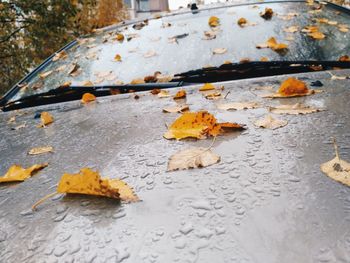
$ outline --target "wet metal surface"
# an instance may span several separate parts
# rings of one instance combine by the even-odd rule
[[[274,131],[256,128],[252,123],[267,112],[266,108],[241,111],[223,111],[216,108],[217,101],[206,100],[198,91],[198,85],[188,89],[187,102],[193,112],[205,108],[221,121],[234,121],[247,124],[247,131],[217,137],[212,150],[221,156],[221,162],[207,168],[184,171],[166,172],[168,158],[177,151],[192,146],[208,147],[213,140],[167,140],[162,137],[168,125],[180,115],[162,113],[162,107],[176,104],[171,98],[161,99],[149,93],[141,93],[137,101],[132,94],[99,98],[97,102],[83,107],[78,101],[24,110],[25,114],[17,117],[15,125],[6,123],[16,112],[0,113],[0,174],[4,174],[12,164],[17,163],[26,167],[35,163],[50,162],[48,167],[23,183],[0,186],[0,262],[277,262],[350,262],[350,188],[331,180],[320,171],[320,164],[332,159],[334,155],[330,137],[337,137],[342,159],[350,161],[350,99],[349,80],[331,80],[328,71],[311,74],[298,74],[307,84],[319,79],[323,84],[323,93],[299,98],[270,100],[257,97],[255,88],[271,85],[276,89],[287,76],[273,77],[257,80],[244,80],[225,83],[224,94],[229,91],[227,101],[258,101],[266,105],[290,104],[298,102],[327,109],[322,112],[301,116],[276,116],[289,121],[288,125]],[[47,201],[35,212],[30,211],[31,205],[43,196],[54,191],[62,173],[76,173],[81,167],[90,167],[111,178],[122,178],[133,187],[142,201],[137,203],[119,204],[114,200],[84,196],[59,196]],[[33,118],[38,110],[49,110],[56,122],[44,129],[35,127],[40,120]],[[28,157],[27,150],[44,145],[54,146],[54,153]],[[350,70],[332,72],[340,76],[350,75]],[[26,122],[26,127],[17,131],[10,128]]]
[[[260,3],[242,6],[224,7],[215,9],[203,10],[196,14],[186,13],[165,16],[159,19],[150,19],[147,25],[140,30],[134,29],[132,25],[118,27],[85,39],[85,43],[80,44],[67,51],[68,58],[51,63],[42,72],[54,71],[43,80],[38,75],[29,82],[30,86],[11,99],[15,100],[25,95],[44,92],[58,87],[67,81],[71,81],[73,85],[82,85],[88,81],[96,85],[110,85],[121,82],[128,83],[135,79],[151,75],[158,71],[166,75],[171,75],[201,68],[208,65],[215,66],[222,65],[226,60],[235,63],[243,59],[258,61],[263,57],[273,60],[293,61],[300,60],[337,60],[341,56],[346,55],[350,49],[350,32],[341,32],[336,25],[315,22],[315,19],[324,18],[339,24],[349,24],[349,14],[342,13],[328,5],[324,6],[320,12],[310,13],[316,11],[302,2],[277,2],[273,3]],[[275,37],[277,41],[288,44],[289,50],[284,56],[270,49],[257,49],[256,45],[266,42],[271,37]],[[209,40],[204,40],[204,32],[212,30],[208,24],[208,19],[212,16],[217,16],[220,20],[220,26],[216,30],[217,35],[215,39]],[[325,39],[316,41],[300,31],[305,27],[310,25],[317,25],[321,31],[326,35]],[[272,8],[275,14],[271,20],[263,20],[259,14],[267,7]],[[68,71],[72,63],[78,63],[82,72],[76,77],[69,76]],[[236,22],[242,17],[257,25],[241,28]],[[297,25],[299,31],[293,34],[285,32],[284,28]],[[220,55],[213,54],[213,50],[218,48],[226,48],[227,52]],[[125,36],[124,41],[117,41],[116,36],[118,32]],[[172,37],[185,34],[189,35],[172,42]],[[282,19],[289,13],[297,15],[287,20]],[[116,54],[121,56],[122,62],[113,61]]]

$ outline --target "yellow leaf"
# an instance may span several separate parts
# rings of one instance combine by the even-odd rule
[[[94,86],[94,85],[89,79],[88,81],[84,81],[82,84],[82,86]]]
[[[321,32],[317,31],[315,32],[311,32],[307,34],[309,36],[313,38],[313,39],[320,40],[325,38],[325,35]]]
[[[308,114],[323,111],[324,109],[315,108],[298,103],[290,105],[281,105],[273,107],[269,107],[269,111],[272,113],[279,114],[286,114],[293,115],[304,114]]]
[[[167,170],[170,171],[187,169],[205,167],[212,165],[220,161],[220,157],[212,152],[209,148],[191,148],[189,149],[183,150],[176,153],[170,157]]]
[[[203,39],[206,40],[211,40],[216,38],[216,35],[217,33],[213,31],[206,31],[205,30]]]
[[[344,184],[348,186],[350,186],[350,163],[347,162],[341,159],[340,159],[337,145],[336,144],[335,140],[334,139],[335,154],[335,158],[325,163],[321,164],[321,171],[334,180]]]
[[[237,21],[237,24],[241,27],[243,27],[249,22],[244,18],[243,17],[241,18]]]
[[[170,95],[168,91],[166,90],[162,90],[156,95],[160,98],[170,97]]]
[[[81,100],[82,103],[88,103],[96,100],[96,99],[95,95],[94,95],[90,93],[84,93]]]
[[[273,37],[271,37],[267,42],[262,44],[259,44],[255,47],[260,48],[270,48],[275,51],[278,52],[284,52],[288,50],[288,45],[283,43],[277,43],[276,39]]]
[[[219,18],[215,16],[211,16],[208,21],[209,26],[212,27],[217,27],[220,23],[220,22]]]
[[[26,169],[18,165],[12,165],[9,169],[6,174],[1,177],[0,178],[0,183],[7,182],[14,182],[23,181],[27,179],[33,175],[40,170],[48,166],[48,162],[43,164],[37,164],[30,167]]]
[[[180,113],[186,111],[190,110],[188,105],[179,105],[177,106],[172,106],[163,108],[163,112],[168,113]]]
[[[190,137],[200,139],[204,139],[208,136],[216,136],[225,132],[225,130],[240,130],[245,129],[242,125],[235,123],[217,123],[216,118],[212,115],[206,111],[202,111],[198,112],[188,112],[184,113],[177,119],[174,122],[169,128],[167,132],[163,135],[167,139],[176,139],[178,140]]]
[[[45,146],[41,147],[37,147],[32,149],[27,153],[30,155],[37,155],[50,152],[53,152],[53,147],[51,146]]]
[[[186,91],[184,90],[179,90],[176,94],[173,99],[177,100],[175,99],[181,99],[186,98]]]
[[[116,54],[114,58],[114,61],[121,62],[122,60],[120,55],[118,54]]]
[[[216,87],[212,84],[210,83],[206,83],[201,87],[200,86],[199,91],[203,91],[214,90],[215,88]]]
[[[49,112],[42,112],[40,117],[41,121],[41,124],[37,127],[44,127],[52,123],[54,120],[52,116]]]
[[[122,42],[124,39],[124,35],[119,33],[116,35],[116,40]]]
[[[61,193],[84,194],[89,195],[103,196],[118,199],[125,201],[139,201],[138,197],[135,195],[133,191],[127,184],[120,180],[116,179],[101,178],[98,172],[96,172],[88,168],[82,168],[78,174],[64,174],[61,178],[57,188],[57,192]]]
[[[205,95],[205,98],[209,100],[216,100],[221,98],[221,92],[219,91],[215,91],[210,93],[209,93]]]
[[[266,116],[256,121],[255,122],[254,124],[255,126],[269,129],[273,129],[273,130],[278,128],[286,126],[288,123],[288,121],[282,120],[281,120],[274,118],[270,115],[266,115]]]
[[[144,79],[140,78],[136,79],[133,79],[130,83],[131,85],[144,84],[145,83]]]

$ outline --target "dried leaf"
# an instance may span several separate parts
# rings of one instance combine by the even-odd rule
[[[64,174],[61,178],[57,188],[58,193],[84,194],[89,195],[103,196],[118,199],[125,201],[131,202],[138,201],[139,199],[130,187],[124,182],[120,180],[116,179],[101,178],[98,172],[96,172],[88,168],[82,168],[78,174]]]
[[[82,97],[81,102],[85,104],[96,100],[96,99],[95,95],[94,95],[90,93],[84,93]]]
[[[238,19],[237,23],[240,27],[244,27],[248,22],[245,18],[242,17]]]
[[[73,77],[78,76],[81,72],[80,66],[76,63],[75,63],[71,64],[71,65],[68,70],[68,74]]]
[[[205,98],[209,100],[216,100],[221,98],[221,92],[219,91],[215,91],[210,93],[209,93],[205,95]]]
[[[251,109],[258,108],[260,105],[256,102],[233,102],[229,103],[219,104],[217,106],[218,109],[225,110],[238,110]]]
[[[156,89],[153,89],[149,92],[153,95],[156,95],[160,93],[161,91],[161,89],[154,88]]]
[[[52,61],[56,61],[62,59],[66,59],[68,56],[67,52],[63,50],[63,51],[60,52],[55,54],[53,58],[52,57]]]
[[[317,31],[315,32],[311,32],[307,34],[309,36],[313,38],[313,39],[320,40],[325,38],[325,35],[321,32]]]
[[[30,155],[37,155],[46,153],[53,152],[53,147],[51,146],[45,146],[41,147],[37,147],[32,149],[27,153]]]
[[[255,126],[269,129],[273,129],[273,130],[278,128],[286,126],[288,123],[289,122],[285,120],[281,120],[274,118],[270,115],[266,115],[266,116],[258,120],[254,123]]]
[[[130,83],[131,85],[144,84],[145,83],[144,79],[140,78],[136,79],[133,79]]]
[[[146,53],[144,55],[145,58],[149,58],[154,56],[158,54],[154,51],[152,50],[150,51],[149,51]]]
[[[175,100],[177,99],[181,99],[186,98],[186,91],[182,89],[180,90],[176,93],[176,94],[173,99]]]
[[[342,24],[338,25],[339,32],[340,31],[345,33],[349,31],[349,29],[348,25]]]
[[[166,90],[161,90],[158,94],[157,96],[160,98],[163,98],[170,97],[170,95],[168,91]]]
[[[228,130],[240,130],[245,129],[242,125],[235,123],[217,123],[216,118],[212,115],[206,111],[201,111],[199,112],[187,112],[175,120],[168,130],[163,136],[167,139],[176,139],[178,140],[190,137],[200,139],[204,139],[208,136],[216,136],[223,133]]]
[[[124,39],[124,35],[119,33],[116,35],[116,40],[122,42]]]
[[[200,86],[199,91],[203,91],[214,90],[215,88],[216,87],[212,84],[210,83],[206,83],[201,87]]]
[[[48,112],[42,112],[40,116],[41,122],[41,124],[37,126],[40,127],[44,127],[50,124],[54,121],[53,116]]]
[[[262,44],[259,44],[255,47],[260,48],[270,48],[275,51],[278,52],[284,52],[288,50],[288,45],[283,43],[277,43],[276,39],[273,37],[271,37],[267,42]]]
[[[216,48],[213,50],[213,54],[223,54],[227,52],[227,49],[225,48]]]
[[[298,103],[291,105],[281,105],[273,107],[270,107],[269,110],[271,113],[280,114],[298,115],[299,114],[308,114],[323,111],[324,109],[315,108]]]
[[[191,148],[189,149],[183,150],[176,153],[170,157],[167,170],[169,171],[189,169],[193,168],[206,167],[214,164],[220,162],[220,156],[213,153],[210,149],[206,148]]]
[[[122,60],[121,56],[119,55],[121,54],[116,54],[114,58],[114,61],[121,62]]]
[[[44,79],[53,73],[53,70],[49,70],[51,71],[47,71],[38,75],[41,77],[39,78]]]
[[[214,16],[211,16],[208,21],[209,26],[212,27],[216,27],[220,25],[220,21],[218,17]]]
[[[19,130],[26,127],[26,123],[24,123],[15,127],[11,128],[13,130]]]
[[[265,8],[265,9],[264,11],[260,13],[260,16],[266,20],[268,20],[272,18],[273,14],[273,10],[270,8]]]
[[[1,177],[0,178],[0,183],[9,182],[15,182],[24,181],[34,175],[34,174],[47,166],[48,166],[48,162],[43,164],[37,164],[30,167],[26,169],[18,165],[13,165],[7,170],[6,174]]]
[[[172,106],[163,108],[163,112],[168,113],[180,113],[186,111],[190,110],[189,109],[189,105],[179,105],[175,106]]]
[[[339,155],[338,148],[335,141],[334,140],[335,154],[335,158],[325,163],[321,164],[320,169],[321,167],[321,171],[334,180],[339,182],[348,186],[350,186],[350,163],[347,162],[341,159],[340,159]]]
[[[338,61],[346,62],[350,62],[350,57],[348,55],[344,55],[340,57],[339,57]]]
[[[299,29],[299,27],[297,26],[292,26],[285,28],[282,30],[288,33],[294,33],[298,31]]]
[[[206,40],[211,40],[216,38],[216,34],[218,34],[214,31],[206,31],[205,30],[203,39]]]

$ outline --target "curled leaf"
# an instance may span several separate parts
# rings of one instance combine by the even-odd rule
[[[205,30],[203,39],[206,40],[211,40],[216,38],[216,35],[217,33],[213,31],[206,31]]]
[[[121,62],[122,60],[121,56],[119,55],[121,54],[116,54],[114,58],[114,61]]]
[[[213,50],[213,54],[223,54],[227,52],[227,49],[225,48],[216,48]]]
[[[67,58],[68,56],[67,52],[63,50],[63,51],[56,53],[52,59],[52,61],[56,61],[58,60]]]
[[[288,50],[288,45],[283,43],[278,43],[274,37],[271,37],[267,42],[262,44],[259,44],[255,47],[260,48],[270,48],[275,51],[278,52],[284,52]]]
[[[210,149],[206,148],[192,148],[183,150],[176,153],[169,158],[168,168],[167,170],[169,171],[189,169],[193,168],[206,167],[214,164],[220,162],[220,156],[213,153]]]
[[[48,112],[42,112],[40,116],[41,122],[41,124],[37,127],[44,127],[50,124],[54,121],[53,116]]]
[[[220,22],[219,18],[215,16],[211,16],[208,21],[209,26],[211,27],[215,27],[219,26]]]
[[[268,20],[272,18],[273,14],[273,10],[270,8],[265,8],[265,9],[264,11],[260,13],[260,16],[266,20]]]
[[[170,95],[168,91],[166,90],[162,90],[156,95],[160,98],[163,98],[170,97]]]
[[[30,167],[26,169],[18,165],[12,165],[8,170],[5,175],[3,175],[0,179],[0,183],[7,182],[13,182],[24,181],[35,174],[35,173],[48,166],[48,162],[43,164],[37,164]]]
[[[49,70],[51,71],[47,71],[38,75],[41,77],[39,78],[44,79],[53,73],[53,70]]]
[[[299,27],[297,26],[292,26],[285,28],[282,30],[288,33],[294,33],[298,31],[299,29]]]
[[[199,91],[203,91],[214,90],[215,88],[216,87],[212,84],[210,83],[206,83],[201,87],[200,86]]]
[[[324,109],[315,108],[298,103],[290,105],[281,105],[273,107],[269,107],[269,111],[272,113],[279,114],[285,114],[294,115],[303,114],[301,115],[308,114],[323,111]]]
[[[219,91],[215,91],[210,93],[209,93],[205,95],[205,98],[209,100],[216,100],[221,98],[221,92]]]
[[[88,93],[84,93],[82,97],[81,102],[85,104],[96,100],[96,96],[94,94]]]
[[[260,105],[256,102],[232,102],[230,103],[218,104],[217,107],[218,109],[225,110],[235,110],[252,109],[260,107],[258,106]]]
[[[350,163],[347,162],[341,159],[340,158],[338,150],[338,145],[337,147],[336,143],[334,139],[335,156],[333,159],[325,163],[321,164],[321,171],[334,180],[346,185],[350,187]]]
[[[163,108],[163,112],[168,113],[180,113],[186,111],[190,110],[189,109],[189,105],[179,105],[175,106],[171,106]]]
[[[124,39],[124,35],[119,33],[116,35],[116,40],[122,42]]]
[[[288,123],[288,121],[284,120],[282,120],[274,118],[270,115],[266,115],[266,116],[258,120],[254,123],[255,126],[269,129],[273,129],[273,130],[278,128],[286,126]]]
[[[41,147],[37,147],[32,149],[27,153],[30,155],[37,155],[46,153],[53,152],[53,147],[51,146],[45,146]]]
[[[72,63],[68,69],[68,74],[73,77],[77,76],[81,73],[81,69],[79,65],[77,63],[73,63],[73,65]]]
[[[237,23],[240,27],[244,27],[248,22],[245,18],[242,17],[238,19]]]
[[[167,132],[163,135],[167,139],[176,139],[178,140],[190,137],[200,139],[204,139],[208,136],[216,136],[230,130],[240,130],[245,129],[242,125],[235,123],[218,123],[215,117],[211,114],[206,111],[202,111],[198,112],[186,112],[177,119],[174,122],[169,128]]]
[[[180,90],[176,93],[176,94],[173,99],[175,100],[177,99],[181,99],[186,98],[186,91],[182,89]]]

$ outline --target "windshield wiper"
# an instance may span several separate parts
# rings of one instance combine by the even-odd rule
[[[167,83],[150,83],[131,85],[115,85],[93,86],[79,86],[59,87],[55,89],[45,92],[24,97],[20,99],[3,104],[5,105],[0,105],[0,108],[4,111],[8,111],[23,108],[36,106],[57,103],[68,101],[81,99],[84,93],[91,93],[97,96],[106,96],[116,94],[120,94],[134,92],[146,91],[154,89],[162,89],[178,87],[182,86],[184,82],[169,82]]]
[[[216,82],[250,78],[254,78],[286,74],[331,70],[335,68],[343,69],[350,68],[350,61],[280,61],[258,62],[253,62],[224,64],[218,67],[211,67],[194,70],[189,71],[175,75],[176,80],[188,83],[195,83]]]

